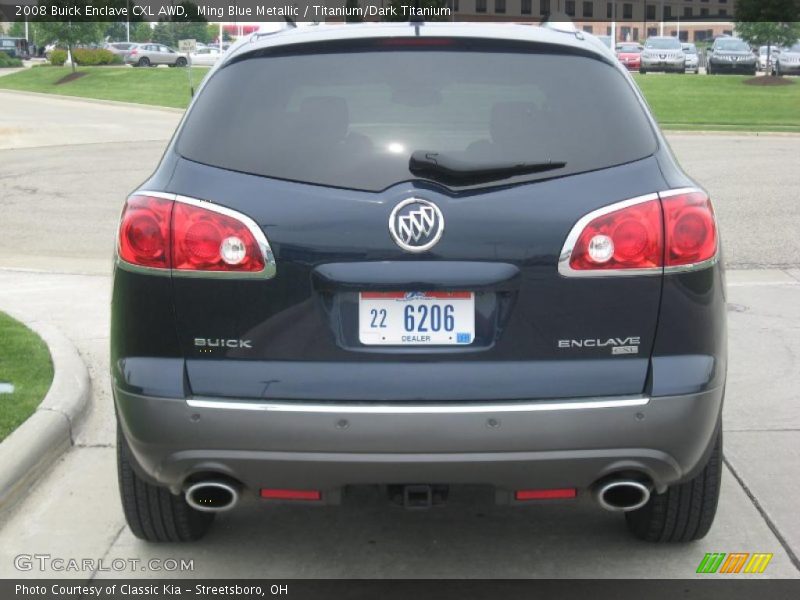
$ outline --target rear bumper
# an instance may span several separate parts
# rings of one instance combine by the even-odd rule
[[[649,398],[631,397],[478,404],[314,404],[202,399],[155,398],[114,390],[118,414],[124,434],[144,475],[178,494],[187,478],[199,473],[228,474],[252,491],[261,487],[336,490],[348,484],[457,483],[489,484],[504,490],[564,487],[587,488],[600,478],[613,472],[635,470],[649,475],[658,490],[690,476],[702,464],[716,429],[722,405],[723,388],[693,394]]]

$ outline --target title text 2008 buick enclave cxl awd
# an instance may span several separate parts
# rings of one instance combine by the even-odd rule
[[[124,510],[133,534],[151,541],[193,540],[205,534],[216,512],[232,508],[245,495],[273,503],[338,504],[349,485],[380,485],[409,508],[441,503],[453,484],[491,485],[499,502],[520,506],[591,494],[604,509],[623,512],[632,534],[650,541],[683,542],[705,536],[715,516],[721,476],[721,411],[726,373],[725,291],[717,227],[709,197],[681,171],[629,75],[606,47],[590,35],[527,26],[374,24],[293,28],[240,42],[207,76],[156,171],[125,203],[119,230],[113,293],[111,361],[119,435],[119,478]]]

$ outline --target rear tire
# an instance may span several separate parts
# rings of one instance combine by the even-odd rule
[[[626,513],[626,520],[629,530],[637,537],[648,542],[667,543],[685,543],[703,538],[708,532],[714,520],[718,503],[723,465],[721,421],[713,450],[703,470],[691,480],[671,486],[662,494],[653,494],[647,504],[640,509]]]
[[[183,542],[197,540],[204,536],[213,522],[214,514],[195,510],[188,505],[183,496],[175,496],[165,487],[151,484],[140,477],[134,466],[131,451],[118,424],[117,431],[117,456],[119,487],[123,510],[127,522],[132,532],[136,537],[151,542]]]
[[[187,65],[187,59],[184,57],[178,57],[175,63],[175,67],[180,67],[180,68],[188,66]]]
[[[150,62],[148,58],[144,57],[143,57],[138,60],[137,66],[144,67],[150,66]]]

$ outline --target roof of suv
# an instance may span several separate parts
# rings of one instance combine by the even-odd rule
[[[607,59],[614,58],[609,49],[593,35],[580,32],[561,31],[547,27],[512,24],[462,23],[406,23],[363,23],[359,24],[306,26],[292,28],[288,27],[276,32],[264,33],[256,33],[236,43],[230,50],[226,62],[234,57],[265,48],[312,42],[392,37],[396,38],[407,37],[434,37],[473,38],[544,43],[564,46],[592,52]]]

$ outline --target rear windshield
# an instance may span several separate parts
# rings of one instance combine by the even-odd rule
[[[637,45],[633,44],[626,45],[622,45],[618,46],[618,51],[628,53],[638,53],[641,51],[641,47]]]
[[[296,181],[377,192],[402,181],[420,179],[409,171],[409,159],[414,151],[428,151],[472,164],[513,164],[523,162],[566,162],[566,167],[535,174],[520,175],[480,185],[493,185],[558,176],[609,167],[647,157],[655,151],[656,140],[645,113],[627,81],[618,70],[601,61],[580,56],[508,52],[387,50],[248,58],[228,65],[213,75],[190,112],[177,142],[178,153],[190,160],[235,171]],[[449,187],[471,187],[476,184],[460,183]]]

